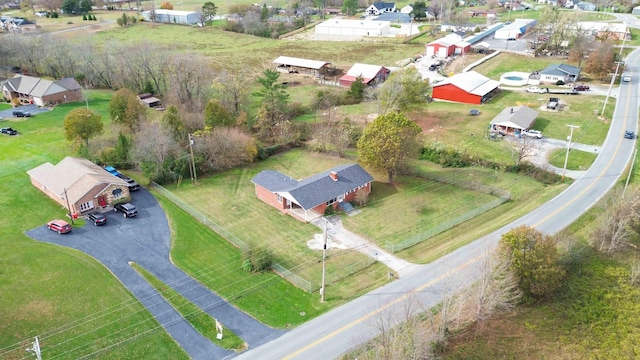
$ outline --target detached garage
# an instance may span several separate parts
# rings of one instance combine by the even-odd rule
[[[462,37],[456,34],[449,34],[449,35],[426,44],[425,49],[425,53],[427,57],[431,57],[435,56],[441,58],[445,58],[454,55],[456,49],[455,44],[462,41]]]
[[[492,80],[474,71],[457,74],[439,83],[433,85],[433,90],[432,99],[439,100],[472,104],[480,104],[486,102],[498,93],[500,84],[498,81]]]
[[[371,86],[379,84],[383,82],[389,77],[390,70],[384,66],[355,63],[349,70],[346,75],[342,76],[339,80],[340,86],[350,87],[356,79],[358,77],[362,77],[364,84]]]
[[[344,19],[332,19],[316,25],[315,30],[316,34],[321,35],[331,35],[354,36],[384,36],[390,34],[390,22],[388,21],[348,20]]]

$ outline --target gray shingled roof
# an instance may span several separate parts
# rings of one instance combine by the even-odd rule
[[[538,112],[526,106],[514,106],[503,109],[490,123],[492,125],[497,125],[520,129],[528,129],[534,124],[538,114]]]
[[[550,75],[564,76],[571,75],[578,76],[580,72],[580,68],[564,64],[551,64],[539,73]]]
[[[306,210],[326,202],[366,184],[373,181],[373,177],[368,173],[359,164],[348,164],[338,166],[326,171],[298,181],[275,170],[263,170],[250,181],[274,193],[278,193],[292,200]],[[338,180],[334,181],[329,175],[332,171],[338,173]]]

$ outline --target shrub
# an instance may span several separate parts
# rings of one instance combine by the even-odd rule
[[[83,14],[82,20],[85,21],[87,20],[87,15],[85,14]]]
[[[51,14],[51,18],[58,18],[59,16],[57,12],[54,12]]]
[[[255,247],[244,253],[244,257],[242,265],[243,270],[249,272],[253,272],[253,273],[265,271],[270,269],[272,265],[273,261],[273,255],[270,250],[264,247]]]
[[[556,83],[556,85],[563,85],[566,83],[562,80],[558,80]]]

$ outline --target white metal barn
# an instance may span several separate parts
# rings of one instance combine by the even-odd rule
[[[344,19],[332,19],[318,24],[315,28],[316,34],[325,35],[361,36],[384,36],[390,34],[390,22],[388,21],[348,20]]]
[[[184,24],[191,25],[199,23],[201,20],[201,16],[199,12],[195,11],[180,11],[176,10],[156,9],[157,10],[145,11],[141,13],[145,21],[153,21],[161,23],[167,23]]]

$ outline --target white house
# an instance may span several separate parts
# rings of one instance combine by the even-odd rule
[[[396,10],[395,3],[389,2],[378,2],[369,6],[366,10],[366,14],[369,15],[379,15],[388,12],[395,12]]]

